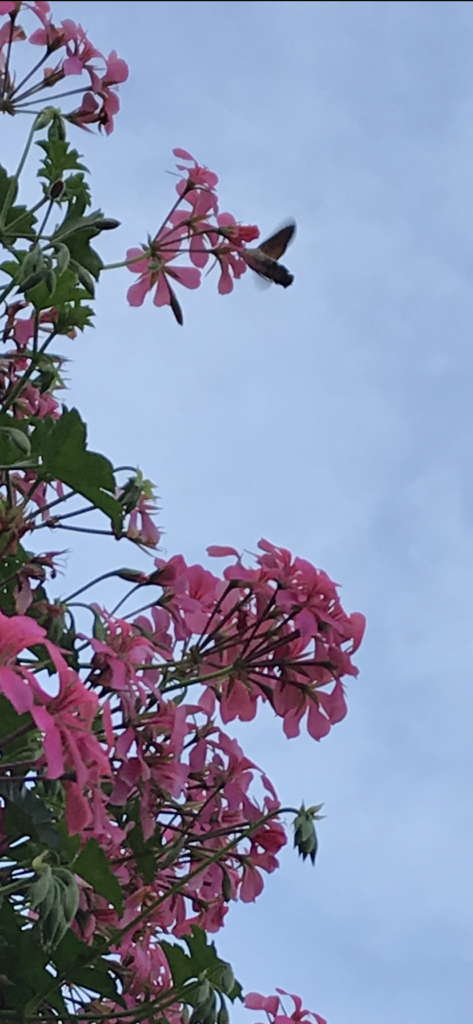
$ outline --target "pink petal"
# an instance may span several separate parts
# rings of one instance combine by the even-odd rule
[[[174,148],[172,152],[177,158],[191,161],[196,162],[189,152],[183,149],[179,148]]]
[[[259,894],[262,892],[264,885],[263,879],[260,873],[255,869],[249,868],[245,868],[244,878],[240,890],[240,899],[245,903],[254,902]]]
[[[347,713],[347,707],[341,681],[338,680],[331,694],[325,693],[319,690],[318,695],[319,702],[328,717],[331,724],[337,723],[343,720]]]
[[[300,722],[303,712],[304,711],[291,709],[284,716],[283,730],[287,738],[293,738],[300,735]]]
[[[164,273],[159,273],[157,286],[153,301],[157,307],[161,307],[170,303],[170,293],[168,284],[166,279]]]
[[[350,653],[354,653],[359,647],[363,638],[366,626],[366,618],[362,613],[356,612],[349,617],[352,632],[353,642],[353,646]]]
[[[88,801],[84,798],[81,788],[76,782],[66,781],[64,785],[66,793],[66,805],[65,818],[68,831],[70,835],[80,834],[91,823],[92,817],[92,813]]]
[[[244,1004],[246,1008],[256,1010],[261,1009],[272,1015],[276,1015],[280,1001],[278,997],[275,996],[265,997],[258,993],[254,992],[249,992],[244,999]]]
[[[151,275],[146,275],[129,288],[127,292],[127,300],[131,307],[137,307],[142,305],[147,294],[150,290],[151,286]]]
[[[187,267],[180,268],[172,268],[172,276],[188,289],[194,289],[198,288],[201,282],[201,274],[199,270]]]
[[[28,711],[31,712],[33,705],[33,695],[28,681],[12,669],[6,666],[0,667],[0,690],[13,706],[19,715]]]
[[[211,557],[221,557],[234,556],[237,558],[239,557],[239,553],[235,548],[228,546],[212,545],[206,548],[207,554]]]
[[[293,1001],[295,1005],[295,1011],[298,1015],[302,1008],[302,1000],[300,997],[278,987],[275,988],[277,992],[283,995],[289,996]]]
[[[233,226],[237,223],[235,219],[232,214],[226,212],[220,213],[217,218],[217,221],[220,226]]]
[[[200,708],[211,717],[215,711],[216,701],[215,693],[210,687],[206,687],[198,702]]]
[[[221,269],[221,273],[218,285],[218,292],[223,295],[231,293],[233,290],[233,280],[231,276],[227,265],[223,265]]]
[[[190,259],[195,267],[202,268],[207,264],[209,257],[209,253],[205,248],[202,236],[193,236],[190,243]]]
[[[126,259],[129,261],[134,261],[127,268],[132,272],[142,274],[147,273],[149,264],[149,258],[144,253],[142,248],[131,248],[126,251]]]
[[[109,699],[102,706],[101,711],[102,709],[103,722],[107,744],[109,748],[114,748],[115,742],[111,710]]]
[[[33,718],[37,726],[43,734],[43,746],[48,766],[46,774],[47,778],[54,779],[60,777],[64,772],[64,764],[62,750],[62,744],[60,731],[56,727],[53,716],[45,708],[34,706],[31,712]]]
[[[315,703],[311,702],[309,709],[308,720],[308,731],[312,738],[319,740],[329,732],[331,727],[330,722],[320,711],[318,707]]]
[[[127,63],[122,59],[117,57],[117,53],[114,49],[110,54],[107,60],[107,69],[105,77],[108,82],[113,81],[113,84],[117,84],[125,82],[129,75],[129,69]]]
[[[63,63],[63,68],[65,76],[80,75],[82,74],[83,67],[82,63],[79,58],[75,56],[72,56],[65,59]]]

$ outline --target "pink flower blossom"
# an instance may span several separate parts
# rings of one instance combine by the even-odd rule
[[[218,183],[218,176],[206,167],[198,164],[194,157],[185,150],[176,147],[173,151],[174,155],[190,164],[189,168],[184,164],[177,164],[178,169],[185,172],[185,176],[175,188],[181,196],[190,183],[195,187],[206,189],[214,192]]]
[[[128,269],[133,273],[139,274],[139,280],[127,290],[127,300],[131,306],[138,306],[142,305],[147,294],[154,290],[154,296],[153,301],[156,306],[173,305],[174,293],[169,283],[169,277],[177,281],[188,289],[195,289],[200,285],[201,275],[198,269],[187,267],[170,267],[169,263],[177,257],[180,243],[176,237],[174,246],[170,247],[168,234],[166,250],[158,251],[156,256],[149,257],[144,249],[129,249],[126,255],[128,260],[134,261],[128,265]]]
[[[154,501],[142,494],[136,507],[130,514],[128,525],[126,531],[127,536],[135,540],[148,547],[156,547],[159,542],[160,537],[160,533],[152,517],[156,509],[156,505]]]
[[[108,757],[91,728],[98,710],[98,698],[96,694],[87,689],[77,675],[63,663],[59,664],[60,686],[58,695],[52,698],[42,695],[42,706],[33,705],[31,713],[37,726],[44,733],[43,742],[48,778],[59,778],[65,771],[74,770],[80,786],[90,785],[95,786],[100,778],[110,775],[110,767]]]
[[[282,989],[278,988],[275,990],[282,995],[286,995],[294,1001],[294,1011],[289,1015],[279,1011],[282,1009],[280,998],[275,996],[265,997],[255,992],[251,992],[247,994],[244,1000],[244,1004],[246,1008],[256,1010],[262,1010],[270,1017],[270,1024],[313,1024],[327,1024],[326,1020],[319,1015],[308,1010],[303,1009],[300,997],[291,994]]]
[[[23,650],[46,641],[46,630],[32,619],[23,615],[9,617],[0,612],[0,690],[8,699],[19,714],[32,710],[35,692],[39,687],[32,672],[16,663],[16,659]]]

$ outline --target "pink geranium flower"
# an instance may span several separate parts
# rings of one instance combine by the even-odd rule
[[[327,1024],[326,1020],[319,1015],[308,1010],[302,1008],[302,1001],[299,997],[286,992],[282,989],[278,988],[276,991],[282,995],[286,995],[294,1001],[294,1009],[291,1015],[286,1014],[281,1004],[281,1000],[278,996],[265,997],[255,992],[248,993],[244,1000],[244,1004],[248,1009],[264,1011],[268,1016],[271,1024],[314,1024]]]
[[[42,645],[48,653],[59,674],[67,670],[66,662],[55,644],[48,640],[46,630],[30,617],[22,615],[6,616],[0,611],[0,690],[10,701],[18,713],[32,712],[35,697],[42,702],[48,698],[30,670],[18,664],[16,660],[22,651],[37,645]]]
[[[139,280],[127,290],[127,300],[131,306],[141,306],[148,293],[154,291],[153,303],[157,306],[170,305],[178,322],[182,323],[182,313],[173,289],[169,282],[169,278],[177,281],[186,288],[195,289],[201,284],[201,271],[193,267],[172,267],[168,265],[179,256],[182,237],[185,232],[184,225],[162,230],[151,246],[151,250],[134,248],[127,251],[128,269],[133,273],[139,274]]]

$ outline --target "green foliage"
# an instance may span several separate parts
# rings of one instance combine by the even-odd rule
[[[58,137],[56,123],[52,123],[49,129],[47,140],[38,140],[37,144],[45,153],[38,172],[38,177],[45,179],[46,185],[46,194],[50,194],[51,188],[66,175],[65,187],[60,197],[61,201],[69,201],[74,195],[85,194],[90,206],[90,190],[83,173],[89,170],[80,160],[80,155],[64,137]],[[75,174],[67,174],[72,171],[78,172]]]
[[[73,868],[76,874],[91,884],[98,893],[108,900],[121,916],[123,912],[123,898],[120,885],[116,877],[111,870],[109,862],[105,853],[95,838],[91,838],[86,843],[73,863]]]
[[[49,952],[57,946],[69,928],[76,915],[79,904],[79,889],[74,876],[70,870],[64,867],[52,867],[48,864],[44,864],[40,856],[32,865],[37,872],[37,879],[30,885],[29,894],[30,907],[37,912],[39,916],[38,925],[40,930],[42,945]]]
[[[12,778],[0,780],[0,796],[5,801],[6,809],[5,822],[7,836],[14,840],[21,836],[27,836],[47,845],[53,849],[57,849],[61,844],[61,836],[54,827],[55,816],[45,803],[31,788],[27,788],[23,783]]]
[[[28,553],[19,545],[15,554],[2,554],[0,561],[0,610],[11,612],[14,608],[14,590],[17,584],[17,575],[28,561],[29,557]],[[4,720],[0,709],[0,737],[4,733]],[[2,699],[0,696],[0,708]]]
[[[194,1009],[191,1019],[194,1024],[213,1024],[217,1021],[216,994],[223,1005],[223,997],[228,997],[232,1002],[241,998],[242,988],[239,982],[235,980],[232,969],[229,963],[219,958],[213,942],[208,943],[206,933],[193,924],[191,936],[184,937],[184,941],[187,946],[187,953],[180,945],[163,942],[161,946],[167,958],[175,987],[181,991],[183,1000]]]
[[[0,426],[0,463],[4,466],[22,463],[27,460],[31,453],[31,445],[25,429],[21,424],[15,427],[7,426]]]
[[[109,516],[116,531],[121,529],[122,518],[120,504],[113,496],[116,486],[112,465],[104,456],[88,451],[86,445],[87,429],[77,410],[64,408],[61,418],[56,421],[49,417],[37,421],[32,436],[32,450],[42,460],[38,473],[40,479],[47,481],[59,480],[86,498],[97,508]]]
[[[34,239],[34,229],[36,222],[36,216],[23,205],[14,205],[18,192],[18,184],[15,178],[9,177],[4,167],[0,166],[0,244],[7,248],[15,244],[18,238]]]
[[[36,994],[51,988],[52,977],[45,969],[49,959],[48,955],[38,942],[34,929],[27,930],[22,927],[24,920],[6,899],[0,906],[0,952],[1,974],[3,978],[8,980],[8,984],[2,985],[2,1008],[12,1008],[18,1010],[20,1018],[24,1012],[26,1003],[31,1000],[36,1004]],[[62,998],[58,992],[51,993],[51,1005],[60,1012],[64,1012],[65,1008]]]

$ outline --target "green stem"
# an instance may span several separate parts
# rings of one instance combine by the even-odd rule
[[[21,891],[24,887],[28,880],[29,879],[22,879],[5,886],[0,886],[0,898],[7,895]]]
[[[11,95],[12,100],[19,92],[19,90],[23,88],[26,83],[36,72],[49,57],[50,53],[49,48],[45,53],[27,74],[18,84],[13,91]]]
[[[6,396],[2,405],[2,413],[6,412],[16,400],[21,393],[25,385],[31,377],[36,367],[38,356],[44,353],[44,352],[56,335],[55,327],[48,336],[38,352],[29,353],[30,359],[30,365],[24,373],[22,377],[17,383],[9,394]]]
[[[6,217],[10,208],[13,204],[20,176],[27,159],[33,140],[36,129],[35,122],[33,122],[19,163],[16,172],[12,178],[3,205],[0,215],[0,230],[4,230],[6,225]]]
[[[35,214],[48,200],[48,196],[43,196],[29,211],[30,214]],[[8,230],[11,231],[14,229],[16,223],[22,220],[25,214],[22,211],[13,221],[9,221],[8,226]],[[25,240],[31,239],[32,240],[36,239],[41,232],[34,233],[30,236],[22,235]]]
[[[117,570],[113,570],[103,574],[95,578],[74,592],[63,599],[64,603],[68,603],[91,587],[109,578],[113,578],[117,575]]]

